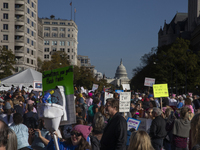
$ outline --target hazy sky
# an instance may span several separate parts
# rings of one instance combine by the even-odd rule
[[[72,0],[72,7],[75,7],[77,11],[75,21],[78,26],[78,54],[89,56],[92,65],[100,72],[104,73],[108,77],[114,77],[117,68],[120,63],[120,59],[122,58],[124,66],[126,67],[129,79],[133,77],[132,69],[140,65],[140,57],[149,52],[152,47],[157,47],[158,43],[158,33],[160,26],[164,26],[164,19],[168,23],[171,21],[177,12],[187,12],[188,8],[188,0]],[[70,4],[71,0],[38,0],[38,17],[49,17],[53,15],[57,18],[71,20],[71,9]],[[73,14],[73,21],[74,19],[74,12]]]

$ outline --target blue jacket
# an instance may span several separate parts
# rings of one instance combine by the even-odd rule
[[[28,129],[24,124],[20,124],[18,125],[12,124],[10,127],[15,133],[17,137],[17,142],[18,144],[17,149],[19,149],[29,146],[28,139],[29,136]]]

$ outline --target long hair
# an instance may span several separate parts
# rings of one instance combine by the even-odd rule
[[[77,148],[74,149],[77,150],[86,150],[87,149],[92,150],[90,145],[89,144],[85,139],[86,138],[82,138],[84,137],[82,136],[79,144]],[[71,136],[70,138],[67,138],[66,141],[66,145],[73,145],[71,140]]]
[[[196,144],[200,144],[200,113],[199,113],[195,115],[191,121],[191,145],[193,148]]]
[[[99,112],[98,112],[94,115],[93,126],[94,131],[98,131],[99,132],[103,131],[105,125],[104,120],[104,119],[103,115]]]
[[[146,133],[148,132],[142,131],[135,131],[137,132],[133,132],[131,135],[130,142],[130,146],[129,144],[128,150],[154,150],[154,149],[151,144],[151,140],[148,134]]]
[[[8,150],[17,150],[17,145],[18,145],[17,141],[17,137],[15,133],[12,129],[9,128],[8,133],[7,149]]]

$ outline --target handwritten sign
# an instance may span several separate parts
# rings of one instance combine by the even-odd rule
[[[130,85],[128,84],[122,84],[123,90],[130,90]]]
[[[93,84],[92,91],[94,91],[98,89],[98,85],[97,84]]]
[[[104,106],[106,104],[106,100],[109,98],[113,98],[113,94],[109,93],[110,92],[105,92],[104,101]]]
[[[128,118],[127,121],[127,128],[128,132],[131,128],[135,128],[133,129],[138,130],[138,128],[140,124],[140,122],[142,121],[131,118]]]
[[[153,87],[153,91],[155,99],[156,98],[165,97],[169,97],[168,89],[168,85],[166,84],[154,84]]]
[[[145,77],[145,79],[144,86],[148,86],[152,87],[155,83],[155,79],[153,78],[149,78]]]
[[[119,108],[119,112],[129,112],[130,110],[130,104],[131,96],[131,92],[122,92],[120,93]]]

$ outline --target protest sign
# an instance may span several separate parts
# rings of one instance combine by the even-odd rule
[[[106,104],[106,100],[109,98],[113,98],[113,94],[109,93],[110,92],[105,92],[104,99],[104,106]]]
[[[125,91],[121,90],[115,90],[116,93],[120,94],[120,93]]]
[[[140,122],[142,121],[131,118],[128,118],[127,121],[127,128],[128,132],[131,128],[135,128],[133,129],[138,130],[138,128],[140,124]]]
[[[42,82],[36,82],[36,80],[33,84],[33,90],[36,91],[42,91]]]
[[[152,87],[153,85],[154,83],[155,85],[155,79],[153,78],[149,78],[145,77],[145,79],[144,86],[148,86]]]
[[[143,118],[139,118],[137,119],[141,121],[139,126],[138,130],[142,130],[148,132],[149,133],[150,128],[152,120],[150,119]]]
[[[76,114],[75,110],[74,95],[73,77],[73,66],[67,66],[69,67],[65,67],[56,69],[43,72],[42,77],[43,92],[56,88],[56,86],[63,86],[64,88],[64,92],[66,100],[66,105],[65,109],[67,113],[67,121],[63,121],[62,120],[61,125],[72,124],[76,123],[76,118],[75,114]]]
[[[128,84],[122,84],[123,90],[130,90],[130,85]]]
[[[129,112],[130,110],[130,104],[131,96],[131,92],[122,92],[120,93],[119,106],[119,112]]]
[[[94,91],[98,89],[98,85],[97,84],[93,84],[92,91]]]
[[[165,97],[169,97],[168,89],[168,85],[166,84],[154,84],[153,87],[153,91],[155,99],[156,98]]]

